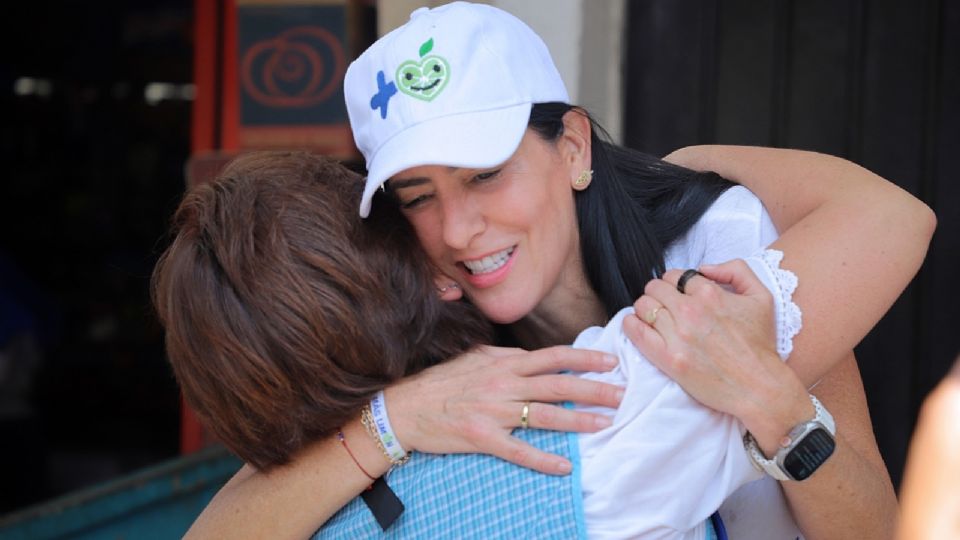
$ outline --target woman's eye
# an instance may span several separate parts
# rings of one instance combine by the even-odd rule
[[[484,172],[478,174],[474,176],[474,182],[481,182],[485,181],[490,180],[498,176],[501,171],[500,169],[497,170]]]
[[[431,196],[425,194],[413,198],[408,201],[400,201],[400,205],[402,210],[408,210],[416,208],[421,205],[428,200]]]

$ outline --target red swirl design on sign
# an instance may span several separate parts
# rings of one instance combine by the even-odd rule
[[[254,43],[244,54],[241,64],[241,80],[244,89],[251,98],[266,106],[282,108],[308,107],[323,102],[334,92],[343,77],[346,63],[341,44],[335,36],[324,28],[311,26],[302,26],[286,30],[277,37]],[[324,77],[326,68],[318,47],[326,47],[334,60],[333,70],[328,77]]]

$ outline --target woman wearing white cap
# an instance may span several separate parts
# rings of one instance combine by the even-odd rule
[[[434,262],[458,287],[444,287],[446,296],[464,295],[526,349],[571,342],[583,328],[597,324],[636,299],[637,317],[626,317],[623,327],[643,353],[702,403],[737,417],[753,436],[751,457],[771,476],[742,488],[720,509],[735,537],[764,537],[801,530],[808,538],[884,536],[896,512],[894,494],[871,432],[858,372],[850,350],[886,310],[919,267],[934,225],[929,209],[895,187],[849,162],[815,154],[751,148],[690,148],[667,159],[700,170],[714,170],[751,188],[763,200],[770,215],[742,188],[731,188],[712,174],[698,174],[601,142],[583,111],[565,104],[568,96],[544,45],[522,22],[494,8],[460,3],[415,13],[410,22],[379,40],[349,68],[345,84],[352,127],[369,169],[361,215],[365,215],[381,185],[388,191],[376,204],[398,201]],[[387,391],[390,418],[403,447],[428,452],[485,452],[546,472],[566,473],[570,463],[523,445],[508,433],[522,423],[550,429],[592,431],[604,426],[585,413],[547,405],[564,399],[610,405],[610,389],[567,380],[560,388],[530,374],[555,369],[590,369],[590,362],[572,351],[556,349],[529,353],[505,351],[470,354]],[[336,441],[323,441],[289,468],[266,475],[241,470],[195,526],[194,533],[209,532],[305,536],[366,486]],[[771,240],[769,218],[784,233],[774,244],[803,285],[793,297],[805,315],[788,368],[778,360],[771,328],[769,297],[757,293],[756,280],[739,265],[701,266],[751,254],[723,249],[729,234],[752,234],[759,249]],[[811,438],[793,429],[808,425],[816,412],[805,389],[820,381],[814,392],[836,419],[835,450],[829,457],[809,454],[817,474],[804,481],[774,480],[792,474],[782,458],[809,449]],[[699,268],[706,276],[672,271],[650,281],[667,267]],[[727,293],[706,278],[731,284],[743,295]],[[365,463],[381,474],[390,463]],[[376,447],[359,451],[368,458],[377,458]]]

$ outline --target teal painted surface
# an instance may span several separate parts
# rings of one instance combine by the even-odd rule
[[[88,539],[163,539],[180,538],[203,508],[216,492],[241,466],[241,462],[221,447],[209,449],[137,472],[129,476],[38,505],[0,519],[0,540]]]

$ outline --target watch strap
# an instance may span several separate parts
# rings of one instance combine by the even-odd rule
[[[785,455],[796,446],[802,436],[810,431],[807,427],[811,424],[818,424],[824,427],[832,436],[836,436],[836,427],[834,419],[829,412],[814,395],[808,394],[815,410],[815,415],[813,419],[799,424],[792,429],[772,459],[767,458],[760,449],[755,439],[748,430],[744,435],[743,440],[744,446],[754,465],[757,469],[780,481],[793,479],[783,468],[780,463]]]
[[[830,413],[814,395],[810,394],[809,396],[814,406],[816,413],[815,417],[810,421],[821,423],[829,432],[832,436],[836,436],[836,428],[835,421]]]
[[[767,474],[777,480],[791,480],[775,461],[776,460],[766,458],[759,448],[755,439],[748,430],[743,437],[744,446],[749,455],[754,466],[758,470]]]

